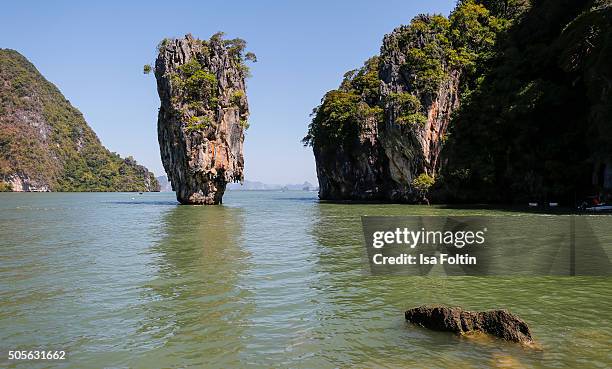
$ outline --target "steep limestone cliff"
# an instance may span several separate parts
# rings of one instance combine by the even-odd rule
[[[244,53],[245,43],[242,39],[224,40],[221,34],[217,34],[207,41],[196,39],[189,35],[181,39],[166,39],[160,44],[155,66],[155,74],[161,104],[158,117],[158,135],[162,161],[178,200],[184,204],[220,204],[227,183],[242,181],[244,165],[243,152],[244,131],[248,125],[247,121],[249,112],[246,94],[245,79],[249,73],[244,61],[256,59],[252,53]]]
[[[16,51],[7,49],[0,49],[0,191],[159,191],[158,184],[153,174],[130,157],[124,159],[106,149],[84,119],[82,114],[70,104],[56,87],[44,78],[35,67],[23,56]]]
[[[380,199],[383,195],[385,187],[385,163],[381,155],[382,149],[379,139],[379,129],[381,125],[383,110],[378,105],[379,100],[378,57],[374,57],[366,62],[363,68],[347,73],[343,82],[339,89],[328,92],[325,96],[321,105],[313,111],[314,116],[305,143],[312,145],[317,167],[317,175],[319,183],[319,195],[320,199],[341,200],[353,199],[358,200]]]
[[[420,15],[414,18],[410,25],[400,27],[384,37],[380,55],[371,59],[360,69],[347,73],[339,89],[328,92],[314,111],[314,116],[304,143],[313,147],[320,187],[319,198],[327,200],[366,200],[408,202],[427,201],[425,194],[439,175],[442,149],[447,139],[452,116],[459,106],[460,96],[471,88],[479,67],[490,55],[499,35],[511,26],[514,19],[528,9],[528,0],[461,0],[449,18],[438,15]]]
[[[449,44],[448,40],[439,36],[445,34],[448,21],[440,16],[418,16],[409,27],[400,27],[390,34],[385,36],[381,50],[381,64],[379,74],[381,81],[381,98],[384,103],[385,115],[383,126],[383,133],[380,138],[388,168],[389,191],[387,197],[392,200],[419,200],[418,191],[412,187],[417,176],[422,175],[435,178],[439,168],[439,155],[445,138],[452,113],[459,105],[459,85],[461,68],[450,61],[448,56]],[[424,67],[422,58],[427,58],[428,65]]]
[[[384,38],[380,57],[371,58],[360,70],[347,73],[339,90],[328,93],[317,111],[307,139],[313,146],[317,167],[321,199],[336,200],[366,200],[417,201],[418,193],[412,189],[412,181],[421,173],[434,177],[436,173],[441,145],[453,110],[458,104],[459,71],[455,70],[448,64],[441,51],[435,60],[439,81],[421,81],[409,59],[411,50],[442,47],[436,44],[436,31],[431,25],[442,17],[421,16],[413,22],[412,26],[399,28]],[[423,23],[423,31],[415,31],[415,25]]]

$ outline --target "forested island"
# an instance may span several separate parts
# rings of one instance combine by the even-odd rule
[[[449,17],[438,15],[419,15],[407,26],[399,27],[384,37],[380,54],[366,61],[362,68],[347,72],[339,88],[327,93],[315,111],[304,143],[313,147],[322,200],[363,200],[409,202],[468,202],[513,203],[531,200],[558,201],[573,206],[576,198],[594,193],[609,193],[612,186],[612,9],[610,0],[577,1],[573,0],[461,0]]]
[[[104,147],[93,130],[88,125],[81,114],[62,94],[57,87],[45,79],[31,62],[15,50],[0,49],[0,191],[62,191],[66,192],[81,191],[159,191],[159,185],[153,173],[130,157],[122,158]]]

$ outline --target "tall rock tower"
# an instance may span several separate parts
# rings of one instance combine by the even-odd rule
[[[243,156],[244,131],[248,126],[247,120],[249,112],[246,94],[245,79],[249,73],[245,60],[255,61],[254,53],[244,53],[246,42],[241,39],[224,40],[221,33],[216,33],[209,41],[196,39],[188,35],[181,39],[164,39],[158,47],[159,51],[155,64],[155,75],[161,104],[158,117],[158,136],[162,161],[178,200],[183,204],[221,204],[227,182],[238,182],[243,180],[244,161]]]

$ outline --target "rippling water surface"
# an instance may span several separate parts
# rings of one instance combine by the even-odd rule
[[[138,368],[213,367],[450,367],[456,368],[489,367],[609,367],[612,362],[612,279],[591,277],[486,278],[466,277],[375,277],[364,274],[360,215],[426,215],[493,214],[489,211],[467,211],[404,205],[352,205],[319,203],[314,192],[228,192],[224,198],[225,205],[212,207],[177,206],[173,193],[143,194],[114,193],[76,194],[0,194],[0,347],[2,367]],[[446,303],[473,309],[509,308],[528,322],[543,350],[531,350],[497,340],[468,339],[418,328],[404,323],[403,310],[423,303]],[[69,359],[63,363],[6,361],[8,349],[66,349]]]

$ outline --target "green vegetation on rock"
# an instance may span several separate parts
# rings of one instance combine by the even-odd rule
[[[240,119],[239,122],[240,127],[241,127],[246,130],[250,127],[250,124],[249,124],[247,119]]]
[[[340,87],[326,94],[315,111],[304,143],[313,146],[323,198],[332,199],[379,199],[417,202],[413,195],[422,193],[421,173],[428,173],[435,182],[428,191],[437,201],[522,202],[529,199],[558,201],[569,205],[580,196],[608,191],[612,185],[612,108],[611,99],[611,0],[576,1],[482,0],[460,0],[448,18],[440,15],[418,15],[409,25],[399,27],[385,37],[375,64],[347,73]],[[376,112],[375,125],[364,111]],[[419,183],[406,181],[417,176]]]
[[[211,119],[209,117],[205,116],[193,116],[191,117],[190,117],[186,126],[185,129],[186,132],[193,132],[200,131],[204,129],[209,128],[213,123]]]
[[[406,125],[425,125],[427,118],[422,112],[422,106],[420,100],[412,94],[408,93],[393,93],[388,96],[390,100],[399,107],[400,115],[395,119],[399,124]]]
[[[200,63],[195,59],[192,60],[178,68],[180,75],[172,80],[173,82],[173,87],[181,91],[184,95],[186,101],[208,101],[210,107],[217,104],[218,95],[217,86],[218,83],[215,75],[204,69]]]
[[[440,201],[524,203],[529,200],[560,202],[569,205],[585,195],[610,192],[612,187],[612,68],[612,0],[575,1],[481,0],[461,0],[448,18],[438,15],[419,15],[407,26],[402,26],[385,36],[380,56],[372,59],[361,69],[347,73],[339,89],[328,92],[316,110],[303,143],[313,145],[323,191],[330,191],[330,198],[361,198],[410,199],[411,190],[421,196],[427,191]],[[405,179],[425,172],[435,183],[421,174],[410,184]],[[370,144],[350,150],[358,142]],[[376,125],[370,124],[369,115],[376,117]],[[330,153],[343,152],[336,160]]]
[[[536,2],[519,23],[508,29],[503,42],[493,49],[472,80],[472,90],[464,96],[461,108],[453,119],[452,132],[445,155],[450,160],[444,171],[443,198],[458,201],[524,202],[529,200],[561,202],[570,205],[583,196],[602,191],[603,180],[602,175],[606,165],[612,165],[612,83],[611,61],[612,57],[612,9],[610,1],[549,1]]]
[[[86,123],[81,113],[70,104],[56,87],[45,79],[27,59],[14,50],[0,49],[0,180],[2,189],[7,189],[8,182],[17,178],[33,190],[72,191],[146,191],[157,190],[158,186],[155,177],[145,167],[138,165],[134,159],[130,157],[123,159],[118,155],[107,150],[100,142],[96,135]]]
[[[377,56],[366,61],[363,67],[346,73],[339,89],[328,92],[323,99],[321,105],[313,110],[313,118],[307,136],[302,140],[305,145],[326,145],[349,144],[356,138],[364,119],[374,119],[381,122],[383,109],[380,105],[380,97],[378,71],[379,60]]]
[[[382,120],[385,103],[389,102],[395,105],[394,119],[395,123],[409,127],[423,125],[427,120],[424,101],[429,101],[436,96],[442,82],[449,78],[452,70],[473,74],[477,64],[491,57],[493,48],[498,36],[513,23],[505,16],[519,12],[515,8],[526,1],[506,1],[506,6],[502,6],[494,13],[486,8],[496,1],[462,0],[457,6],[449,18],[439,15],[420,15],[414,18],[409,26],[402,26],[386,37],[382,52],[387,55],[402,54],[406,57],[399,66],[402,76],[410,87],[410,91],[392,92],[384,100],[381,93],[381,64],[378,56],[369,59],[361,69],[351,71],[347,73],[339,89],[328,92],[323,99],[321,105],[315,109],[308,133],[302,142],[312,145],[318,141],[322,144],[338,145],[347,142],[354,138],[359,131],[359,121],[370,113]]]
[[[11,192],[12,190],[12,186],[10,184],[3,181],[1,181],[0,184],[0,192]]]
[[[429,200],[427,199],[428,193],[432,187],[435,183],[435,179],[430,175],[426,173],[421,173],[420,175],[413,179],[412,184],[413,188],[418,192],[420,196],[425,202],[429,203]]]
[[[423,15],[415,18],[408,27],[402,27],[399,37],[397,49],[406,49],[406,61],[401,67],[403,73],[409,77],[416,93],[426,93],[432,95],[436,93],[440,84],[446,76],[445,62],[453,51],[451,43],[448,38],[449,28],[449,20],[440,15],[428,16]],[[427,40],[424,44],[421,40]]]
[[[240,107],[244,98],[245,98],[246,94],[241,90],[237,90],[233,92],[230,98],[231,103],[236,106]]]
[[[257,62],[257,56],[251,52],[245,52],[246,46],[246,41],[240,38],[224,39],[224,32],[217,32],[211,36],[209,40],[194,39],[191,34],[185,35],[196,47],[197,53],[181,64],[166,72],[171,89],[171,109],[180,121],[186,133],[200,132],[215,126],[214,117],[219,106],[228,107],[237,107],[241,117],[240,126],[245,129],[249,126],[245,116],[247,110],[245,92],[239,89],[228,89],[232,92],[227,96],[220,96],[221,87],[217,76],[211,69],[213,65],[217,65],[220,61],[211,62],[211,59],[217,58],[222,50],[231,67],[238,71],[241,78],[250,77],[250,71],[246,61]],[[168,38],[161,41],[157,48],[160,55],[173,49],[170,45],[178,40]],[[145,75],[153,70],[150,65],[144,65]]]
[[[183,37],[166,41],[160,49],[155,62],[155,74],[160,102],[157,127],[162,162],[179,202],[186,204],[202,204],[211,205],[221,203],[227,183],[243,180],[244,159],[243,154],[244,131],[248,126],[249,111],[245,80],[248,75],[247,61],[256,61],[253,53],[245,53],[246,42],[240,38],[225,40],[219,31],[208,40],[201,40],[188,34]]]

